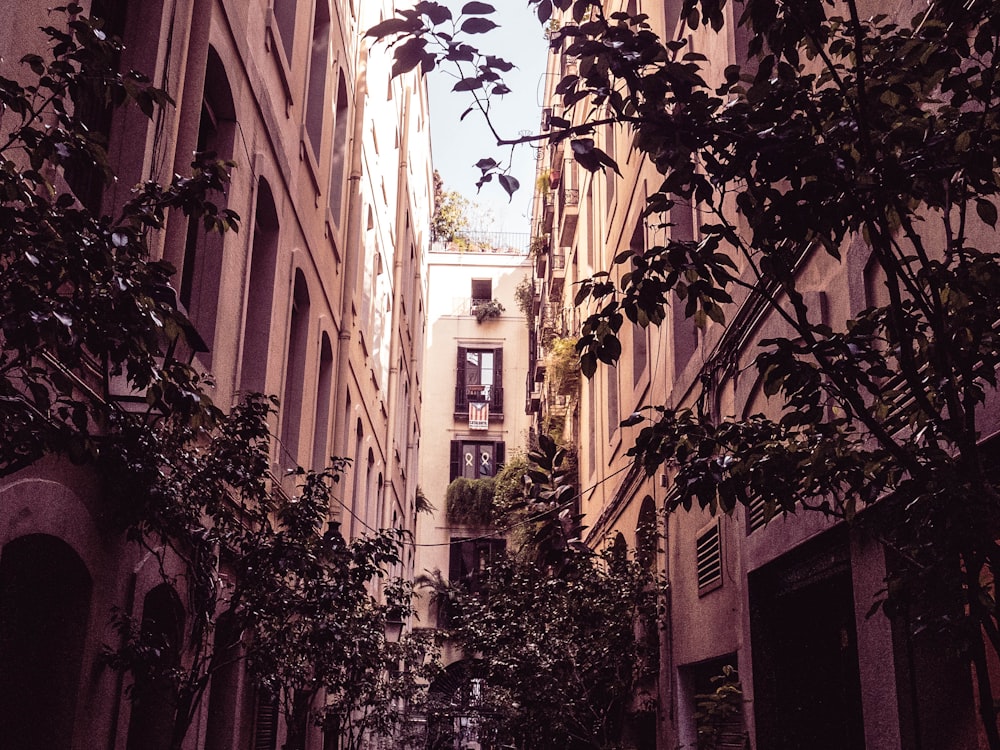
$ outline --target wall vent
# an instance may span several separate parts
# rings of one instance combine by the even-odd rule
[[[714,520],[699,531],[696,538],[697,568],[697,578],[699,594],[706,593],[722,585],[722,569],[720,528],[718,518]]]

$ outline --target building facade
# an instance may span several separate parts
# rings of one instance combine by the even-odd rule
[[[435,436],[422,445],[420,460],[420,488],[434,510],[418,515],[416,575],[440,573],[446,581],[467,580],[488,561],[490,553],[504,546],[504,536],[488,523],[468,516],[459,508],[450,508],[446,499],[449,485],[458,478],[474,480],[494,477],[509,457],[526,448],[529,423],[524,407],[522,387],[527,375],[527,353],[523,345],[527,330],[526,317],[518,310],[515,294],[518,285],[531,273],[525,254],[462,250],[444,243],[434,243],[426,257],[428,316],[422,425],[426,434]],[[417,626],[444,627],[428,595],[419,599]],[[447,659],[461,658],[459,654],[448,654]]]
[[[113,212],[137,183],[188,173],[194,151],[212,151],[235,164],[223,203],[243,219],[239,233],[211,234],[177,210],[169,213],[165,230],[152,237],[152,253],[174,265],[176,299],[206,344],[194,363],[214,375],[213,401],[225,409],[248,391],[275,394],[281,405],[272,423],[272,475],[278,478],[295,466],[323,468],[333,455],[352,459],[331,514],[349,539],[388,526],[414,530],[418,446],[421,434],[421,368],[426,330],[423,254],[428,238],[432,191],[426,87],[419,71],[392,79],[386,55],[369,56],[364,31],[395,11],[395,3],[352,0],[258,0],[244,4],[220,0],[94,0],[83,8],[125,43],[121,65],[143,71],[175,101],[148,119],[124,108],[103,125],[117,181],[107,189],[66,176],[79,201],[96,211]],[[157,611],[184,623],[183,587],[175,592],[153,557],[106,526],[101,487],[106,478],[52,457],[0,481],[0,608],[31,614],[4,621],[0,663],[24,665],[7,652],[17,643],[53,657],[3,674],[4,696],[28,696],[6,706],[2,722],[27,734],[2,741],[21,748],[168,747],[129,696],[130,682],[101,664],[102,647],[115,639],[110,613],[118,611],[145,622]],[[245,672],[231,679],[223,698],[204,699],[183,747],[276,749],[286,733],[273,712],[264,711]],[[0,74],[17,79],[20,57],[47,44],[38,27],[55,22],[42,2],[28,1],[9,8],[0,35]],[[305,746],[318,749],[324,740],[313,730]],[[12,705],[28,707],[26,716],[12,716]]]
[[[626,320],[621,332],[623,355],[614,367],[601,365],[572,398],[562,429],[565,441],[577,447],[582,493],[580,503],[591,546],[600,548],[619,539],[635,550],[644,548],[643,530],[652,518],[658,524],[658,568],[668,582],[662,614],[657,748],[699,748],[696,696],[714,691],[712,680],[728,666],[737,668],[742,689],[740,719],[729,728],[732,748],[857,748],[976,747],[970,672],[928,635],[913,636],[881,612],[869,615],[891,567],[881,546],[862,533],[819,514],[800,513],[766,521],[762,506],[739,507],[729,516],[697,509],[662,515],[672,478],[667,468],[650,478],[634,468],[626,454],[642,424],[630,428],[621,422],[645,405],[692,406],[707,377],[712,382],[712,413],[720,417],[781,416],[767,399],[753,363],[760,342],[784,331],[777,316],[734,304],[725,314],[729,324],[697,329],[675,299],[662,325],[643,328]],[[586,171],[574,160],[569,138],[540,149],[532,231],[539,314],[530,364],[529,402],[536,410],[536,425],[551,424],[544,383],[548,340],[580,331],[581,313],[573,303],[574,283],[614,267],[612,261],[620,252],[698,238],[701,225],[710,219],[696,205],[676,203],[665,225],[645,221],[646,199],[660,189],[663,178],[634,145],[631,132],[620,125],[599,125],[593,134],[596,145],[617,161],[622,173]],[[818,257],[803,270],[801,286],[829,321],[842,321],[881,301],[863,242],[848,246],[843,263]],[[709,78],[745,58],[746,40],[734,29],[740,3],[725,4],[727,22],[720,33],[690,29],[678,19],[680,4],[611,0],[603,4],[605,12],[645,13],[652,30],[663,39],[687,39],[688,49],[705,56]],[[562,112],[556,88],[564,76],[579,72],[564,47],[550,50],[541,129],[547,132],[552,116],[580,121],[580,114]]]

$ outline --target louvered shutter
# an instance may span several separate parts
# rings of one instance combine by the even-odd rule
[[[461,475],[461,441],[452,440],[450,444],[450,477],[449,481],[452,481]]]
[[[503,394],[503,381],[502,377],[503,371],[503,348],[496,348],[494,351],[494,360],[493,393],[491,401],[491,412],[498,414],[503,414],[503,405],[504,401]]]
[[[467,351],[466,347],[458,347],[457,353],[456,376],[455,405],[455,412],[463,412],[467,407],[467,388],[465,368],[467,356]]]
[[[278,697],[261,687],[258,692],[254,736],[254,750],[275,750],[277,745],[278,727]]]

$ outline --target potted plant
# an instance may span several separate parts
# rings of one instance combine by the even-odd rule
[[[496,300],[491,299],[476,302],[472,309],[472,313],[476,318],[478,323],[482,323],[485,319],[499,317],[506,309]]]

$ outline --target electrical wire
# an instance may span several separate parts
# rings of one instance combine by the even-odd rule
[[[457,546],[464,542],[485,540],[497,538],[523,526],[533,523],[550,514],[554,511],[559,512],[569,507],[582,497],[584,493],[590,492],[616,476],[632,468],[631,463],[607,475],[591,486],[580,490],[569,499],[555,508],[546,510],[518,522],[492,532],[474,537],[463,537],[461,542],[420,543],[410,540],[404,540],[404,545],[416,548],[436,548]],[[373,527],[358,515],[348,504],[334,494],[331,499],[351,516],[360,526],[373,533],[378,533],[379,529]],[[294,457],[283,444],[280,438],[272,433],[272,437],[280,452],[287,458],[296,463]]]

